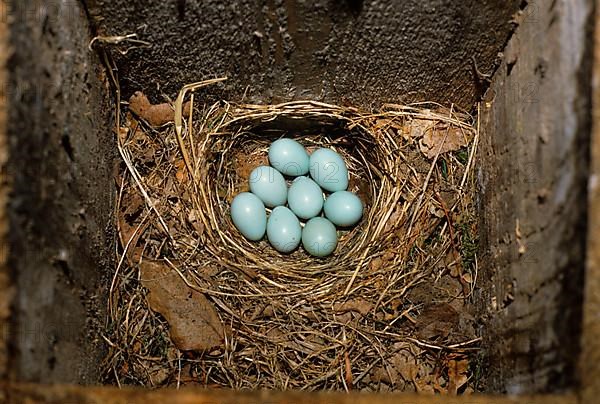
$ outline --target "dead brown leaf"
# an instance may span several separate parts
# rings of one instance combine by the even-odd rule
[[[138,242],[150,225],[149,221],[143,222],[138,230],[139,224],[130,225],[126,219],[124,212],[119,212],[117,220],[119,238],[123,247],[128,246],[126,253],[127,257],[130,262],[137,262],[141,254],[142,248],[138,248]]]
[[[382,383],[380,382],[386,383],[391,385],[395,385],[398,381],[398,374],[396,370],[393,366],[387,366],[383,367],[375,367],[371,373],[371,379],[377,383]]]
[[[392,363],[396,369],[400,374],[405,381],[410,382],[415,380],[419,371],[419,368],[416,363],[414,356],[409,352],[405,350],[401,350],[394,355],[391,360]]]
[[[118,132],[119,139],[122,145],[126,141],[129,133],[129,128],[127,127],[122,127],[120,128],[119,129],[119,134]]]
[[[373,259],[372,259],[370,263],[369,264],[369,269],[374,272],[379,270],[382,266],[384,263],[383,259],[381,257],[377,257]]]
[[[428,210],[430,214],[438,218],[442,218],[446,215],[445,214],[444,210],[438,208],[432,203],[430,203],[428,207]]]
[[[173,342],[178,348],[185,351],[196,350],[200,351],[222,346],[225,333],[224,328],[213,305],[204,295],[188,287],[178,274],[162,262],[150,261],[143,261],[140,265],[142,281],[143,286],[149,290],[147,297],[150,308],[164,316],[170,326],[170,335]]]
[[[126,216],[124,217],[131,225],[135,224],[133,218],[139,216],[139,215],[145,206],[145,202],[140,193],[135,190],[132,190],[132,188],[127,188],[123,193],[122,199],[120,202],[121,215]]]
[[[446,303],[442,303],[440,304],[432,304],[425,306],[425,307],[417,318],[415,326],[419,338],[427,340],[432,340],[438,337],[447,338],[454,327],[458,324],[459,318],[459,313],[450,305]]]
[[[188,217],[188,222],[193,226],[194,230],[196,230],[198,236],[202,236],[204,232],[205,228],[205,227],[199,216],[198,211],[192,208],[189,212]]]
[[[131,226],[127,221],[124,216],[123,212],[119,212],[117,226],[118,224],[118,231],[121,243],[122,246],[126,246],[130,239],[131,240],[135,233],[135,226]]]
[[[392,119],[386,118],[384,119],[376,119],[374,129],[377,130],[383,130],[387,129],[393,121]]]
[[[164,384],[168,379],[170,375],[170,369],[160,366],[159,366],[149,371],[149,376],[150,382],[152,386],[160,386]]]
[[[433,378],[430,374],[421,378],[416,379],[413,381],[415,385],[417,392],[420,393],[435,394],[435,385],[433,382]]]
[[[152,126],[157,127],[174,121],[174,107],[167,103],[152,105],[146,95],[140,91],[136,91],[131,97],[129,101],[129,109],[139,117],[147,122]],[[189,117],[191,104],[188,102],[183,105],[183,117]]]
[[[401,205],[398,205],[398,206],[394,211],[387,222],[385,226],[385,232],[391,231],[395,228],[402,226],[403,222],[402,220],[404,217],[404,212]]]
[[[430,159],[434,159],[436,155],[458,150],[468,144],[468,140],[463,132],[460,128],[444,126],[437,125],[434,130],[430,130],[425,133],[420,143],[421,152]]]
[[[448,377],[449,381],[448,386],[448,394],[456,395],[458,390],[467,383],[468,379],[467,372],[468,374],[469,363],[468,359],[457,359],[453,360],[448,360]]]
[[[361,314],[361,315],[365,316],[372,310],[374,305],[370,302],[362,298],[357,298],[350,300],[343,303],[338,303],[334,304],[334,311],[338,313],[356,312]]]
[[[420,138],[424,136],[428,131],[431,132],[431,129],[435,126],[435,122],[431,120],[425,119],[413,119],[407,127],[408,129],[408,137],[413,138]]]
[[[384,261],[389,262],[394,260],[396,255],[396,252],[394,251],[387,251],[383,254],[382,258]]]
[[[270,343],[275,344],[288,349],[310,355],[322,347],[320,344],[317,345],[311,341],[305,339],[303,340],[298,336],[293,335],[286,331],[285,332],[278,328],[269,329],[266,334],[270,340]]]
[[[174,164],[177,169],[176,175],[176,179],[181,183],[185,182],[187,179],[187,169],[184,160],[179,160]]]
[[[353,385],[353,377],[351,369],[351,364],[348,352],[346,351],[344,355],[345,367],[345,379],[348,389],[352,389]]]

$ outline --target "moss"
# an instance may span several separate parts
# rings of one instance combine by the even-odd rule
[[[456,152],[456,157],[457,159],[461,164],[466,165],[469,159],[469,152],[468,148],[465,147]]]
[[[441,173],[444,179],[447,180],[448,178],[448,168],[446,160],[443,158],[441,158],[438,163],[441,171]]]
[[[480,351],[476,356],[472,357],[471,362],[470,370],[472,377],[472,381],[471,385],[473,389],[477,392],[481,392],[485,391],[485,387],[484,382],[486,373],[485,368],[486,364],[485,357],[484,353]]]
[[[457,231],[460,242],[460,252],[464,269],[470,273],[474,269],[475,265],[476,256],[478,249],[479,239],[476,230],[476,218],[473,216],[469,216],[456,224],[455,229]]]

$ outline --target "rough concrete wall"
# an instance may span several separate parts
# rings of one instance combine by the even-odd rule
[[[512,28],[509,21],[521,2],[517,0],[460,1],[436,0],[375,1],[371,0],[319,0],[315,1],[273,0],[206,1],[184,0],[142,2],[126,0],[85,0],[103,35],[121,35],[135,33],[152,44],[150,48],[133,50],[123,57],[117,57],[126,98],[137,90],[144,90],[158,102],[163,94],[174,98],[182,85],[217,76],[230,76],[223,92],[209,89],[205,94],[211,98],[224,97],[238,101],[246,91],[249,101],[274,102],[295,99],[310,99],[350,103],[367,107],[384,102],[436,101],[445,104],[453,102],[470,109],[477,96],[479,85],[474,77],[473,58],[482,72],[491,72]]]
[[[10,32],[12,49],[9,62],[10,85],[4,88],[10,105],[8,130],[10,154],[9,167],[14,189],[10,201],[10,263],[18,290],[14,311],[15,324],[10,336],[13,347],[11,369],[15,379],[38,382],[97,382],[98,362],[102,356],[98,323],[104,320],[102,308],[106,300],[99,294],[110,282],[108,276],[114,251],[111,229],[112,204],[114,199],[112,173],[113,140],[111,115],[106,90],[103,86],[100,65],[94,54],[87,49],[90,37],[86,16],[78,1],[13,0],[9,2],[10,8],[2,10],[2,17],[11,22]]]
[[[513,393],[557,391],[576,386],[578,379],[576,368],[579,349],[586,225],[586,179],[588,173],[590,124],[590,96],[593,8],[593,0],[538,0],[530,3],[521,18],[520,25],[505,52],[505,58],[486,95],[482,113],[482,137],[478,176],[481,193],[481,244],[484,249],[479,275],[482,280],[480,303],[484,310],[483,331],[487,340],[490,390]]]

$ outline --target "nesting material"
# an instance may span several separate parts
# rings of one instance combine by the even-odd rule
[[[226,102],[197,107],[178,132],[171,124],[157,130],[128,113],[118,139],[124,163],[117,179],[120,191],[117,214],[122,257],[111,288],[110,322],[106,337],[110,349],[104,367],[108,381],[153,386],[194,384],[241,389],[327,389],[377,391],[394,390],[454,393],[475,390],[477,341],[468,302],[476,281],[476,235],[472,209],[472,173],[478,133],[470,115],[431,105],[405,106],[387,105],[375,113],[308,100],[277,105],[239,105]],[[358,194],[365,204],[364,217],[356,227],[340,233],[339,245],[331,257],[316,258],[299,249],[290,254],[280,254],[265,241],[247,241],[233,225],[228,211],[234,195],[248,190],[247,180],[252,169],[267,162],[268,144],[283,136],[294,138],[311,151],[323,146],[341,153],[350,171],[349,190]],[[173,342],[182,340],[182,324],[168,324],[165,319],[178,317],[149,304],[149,281],[141,276],[157,264],[176,286],[207,298],[187,306],[197,307],[200,326],[221,332],[221,340],[215,343],[215,331],[197,351],[181,351]]]

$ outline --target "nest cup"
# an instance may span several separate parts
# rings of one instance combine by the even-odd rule
[[[318,389],[347,389],[348,380],[340,374],[340,364],[350,362],[352,369],[360,370],[351,383],[368,386],[368,373],[386,367],[392,357],[406,353],[425,361],[422,346],[453,352],[479,340],[468,337],[445,341],[445,348],[417,341],[399,311],[417,311],[421,308],[405,301],[407,294],[418,285],[431,289],[450,267],[463,268],[453,220],[468,213],[472,205],[470,175],[477,139],[471,120],[452,111],[389,105],[376,113],[311,101],[301,101],[276,105],[241,105],[222,102],[196,110],[190,120],[156,133],[134,131],[121,148],[132,178],[122,192],[130,201],[139,189],[148,206],[130,225],[143,229],[131,245],[138,246],[126,279],[135,279],[135,267],[145,260],[158,261],[185,280],[186,285],[209,297],[225,330],[224,342],[214,350],[199,353],[197,371],[207,372],[203,383],[235,388]],[[276,251],[267,241],[249,242],[234,226],[230,217],[230,203],[237,194],[248,190],[250,172],[258,166],[268,164],[268,146],[281,137],[295,138],[310,151],[323,147],[332,148],[342,156],[349,170],[349,190],[357,193],[364,202],[364,217],[355,227],[339,230],[339,243],[333,254],[324,258],[311,257],[302,247],[287,255]],[[130,293],[116,277],[113,323],[118,324],[128,310],[127,299],[145,295],[139,285]],[[467,160],[446,149],[443,158],[422,147],[423,138],[445,140],[451,133],[453,142],[473,145],[461,151]],[[135,318],[141,320],[139,337],[159,332],[144,320],[149,317],[161,323],[145,304],[140,304]],[[127,344],[132,338],[118,330],[112,338]],[[173,362],[165,356],[161,365],[173,372]],[[114,361],[126,360],[119,349],[113,350]],[[157,343],[153,342],[146,348],[153,353]],[[133,372],[144,381],[144,372]]]
[[[201,134],[198,162],[200,169],[197,179],[205,193],[201,204],[202,220],[207,222],[206,241],[203,247],[213,260],[244,271],[252,270],[273,278],[323,276],[330,271],[336,279],[343,278],[343,274],[368,264],[367,256],[389,246],[385,235],[386,223],[398,202],[399,178],[399,150],[391,137],[381,136],[361,124],[359,115],[332,107],[319,106],[308,103],[279,108],[228,108],[227,119],[210,131]],[[283,254],[270,247],[267,241],[255,242],[248,241],[237,231],[230,218],[229,205],[234,196],[248,190],[248,170],[267,163],[266,157],[270,143],[282,137],[293,138],[305,146],[309,152],[321,147],[332,148],[342,156],[347,165],[349,174],[349,190],[358,193],[365,206],[362,222],[350,229],[341,229],[338,247],[332,255],[321,259],[310,256],[301,248],[290,254]]]

